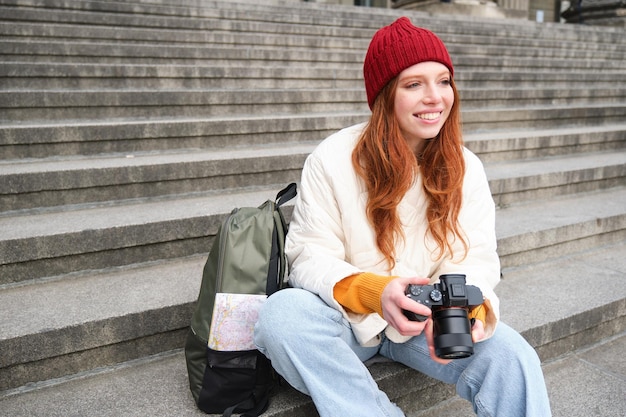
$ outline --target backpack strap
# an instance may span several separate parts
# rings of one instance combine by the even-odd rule
[[[297,193],[297,187],[296,183],[291,183],[280,191],[278,193],[276,197],[276,206],[280,206],[287,202],[295,197]]]
[[[222,415],[222,417],[231,417],[233,413],[238,407],[242,406],[253,405],[253,399],[254,398],[250,397],[226,409]]]
[[[270,396],[266,393],[259,401],[256,406],[252,409],[247,411],[238,417],[258,417],[266,411],[270,404]],[[231,417],[237,408],[242,407],[250,407],[254,405],[254,398],[255,397],[251,396],[239,403],[227,408],[222,415],[222,417]]]
[[[264,413],[267,410],[269,406],[269,393],[265,393],[263,397],[258,400],[257,406],[253,409],[246,412],[245,413],[240,415],[240,417],[257,417]]]
[[[263,394],[262,398],[258,399],[255,407],[255,398],[254,394],[242,401],[226,409],[222,415],[222,417],[231,417],[235,410],[241,407],[245,409],[246,408],[254,407],[239,416],[242,417],[257,417],[264,413],[269,406],[269,401],[270,395],[269,391]]]
[[[266,294],[269,296],[283,287],[283,273],[286,269],[286,259],[284,255],[284,238],[288,229],[288,225],[281,210],[281,205],[294,198],[297,194],[297,187],[296,183],[291,183],[282,190],[278,192],[274,205],[274,216],[275,226],[272,235],[271,257],[268,274],[268,278],[266,286]],[[280,236],[277,227],[281,227]]]

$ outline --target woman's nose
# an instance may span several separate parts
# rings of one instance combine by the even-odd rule
[[[439,87],[438,85],[428,84],[425,89],[424,93],[423,101],[427,103],[436,103],[441,101],[441,92],[439,91]]]

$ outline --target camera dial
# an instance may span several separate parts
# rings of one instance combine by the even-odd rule
[[[433,289],[430,293],[430,297],[432,301],[437,302],[441,301],[442,297],[442,292],[437,289]]]

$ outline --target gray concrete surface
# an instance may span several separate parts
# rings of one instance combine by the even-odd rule
[[[3,416],[22,417],[81,417],[158,416],[162,417],[207,416],[194,407],[193,401],[187,387],[187,378],[183,352],[176,351],[164,355],[77,377],[69,381],[26,393],[0,398],[0,409]],[[547,362],[543,366],[553,410],[553,417],[623,417],[626,413],[626,357],[623,353],[626,349],[626,331],[613,337]],[[468,417],[474,415],[469,404],[465,400],[455,397],[434,407],[406,417]],[[290,394],[289,401],[308,402],[307,396]],[[279,396],[272,401],[284,400]]]
[[[626,415],[626,355],[626,332],[583,349],[544,363],[543,367],[552,407],[553,417],[622,417]],[[466,417],[475,416],[469,403],[459,397],[455,397],[432,408],[407,417]]]
[[[517,268],[505,269],[503,281],[496,289],[502,300],[502,319],[524,334],[544,358],[544,370],[555,417],[616,417],[626,415],[626,335],[623,312],[626,295],[626,241],[618,244]],[[99,369],[0,393],[0,415],[19,417],[58,416],[199,416],[204,414],[196,410],[189,392],[183,351],[179,349],[162,354]],[[403,370],[396,364],[373,365],[372,372],[383,389],[394,391],[411,386],[417,393],[399,397],[403,407],[417,409],[425,402],[438,405],[407,417],[462,417],[473,415],[468,403],[453,396],[454,388]],[[292,390],[283,390],[273,400],[274,405],[267,415],[285,417],[314,416],[315,412],[309,398]],[[604,318],[595,317],[598,311]],[[419,405],[409,401],[421,401]]]
[[[220,220],[233,206],[257,204],[269,196],[264,189],[296,178],[308,145],[338,129],[364,120],[368,113],[362,99],[362,58],[374,30],[398,17],[400,11],[323,5],[310,2],[272,7],[246,2],[212,1],[202,5],[195,0],[137,2],[47,1],[44,9],[39,0],[0,0],[3,41],[0,46],[0,102],[6,102],[0,122],[0,397],[0,416],[175,416],[198,415],[188,391],[182,350],[204,254]],[[535,345],[545,363],[557,415],[611,415],[611,404],[624,396],[621,386],[598,369],[614,366],[585,355],[626,332],[626,205],[625,178],[626,86],[615,82],[626,74],[626,41],[622,31],[588,26],[488,21],[414,13],[413,22],[438,32],[451,50],[464,103],[464,131],[468,145],[486,164],[497,203],[500,253],[507,270],[498,291],[503,301],[503,318]],[[454,395],[454,390],[395,364],[381,364],[371,367],[377,381],[407,412],[446,416],[444,408],[430,408]],[[285,389],[275,399],[267,417],[311,417],[317,414],[307,397]],[[468,409],[451,408],[449,414],[460,415]]]

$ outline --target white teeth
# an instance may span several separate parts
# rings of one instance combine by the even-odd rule
[[[438,111],[437,113],[433,113],[419,114],[416,116],[422,119],[431,120],[433,120],[439,117],[440,115],[440,114]]]

